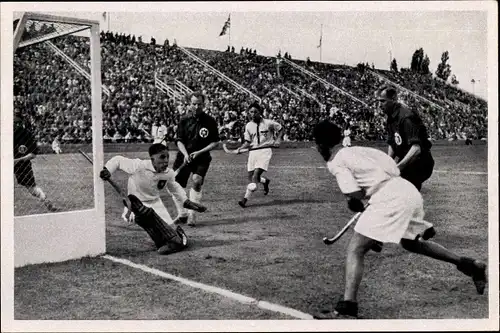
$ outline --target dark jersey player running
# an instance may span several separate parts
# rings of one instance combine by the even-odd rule
[[[13,153],[14,161],[14,174],[18,184],[26,188],[31,195],[39,199],[46,207],[49,211],[54,212],[58,210],[51,202],[41,188],[37,186],[33,171],[31,160],[35,158],[38,152],[38,149],[36,141],[33,135],[21,117],[20,109],[15,108],[14,113],[14,149]]]
[[[430,151],[432,145],[428,138],[427,130],[420,117],[417,113],[407,108],[397,101],[397,92],[393,87],[383,86],[377,90],[376,95],[377,102],[382,111],[387,115],[388,149],[388,155],[395,159],[399,168],[401,173],[401,177],[409,181],[420,191],[423,183],[431,176],[434,166],[434,161]]]
[[[178,173],[176,180],[185,190],[191,173],[193,184],[189,194],[189,199],[194,202],[200,204],[202,196],[202,186],[210,165],[211,159],[210,151],[217,147],[220,141],[218,127],[215,119],[203,111],[205,99],[204,95],[199,92],[193,92],[190,97],[190,111],[187,116],[182,119],[178,125],[176,142],[179,149],[173,167],[176,171],[183,163],[187,163]],[[181,203],[174,200],[178,212],[178,216],[174,222],[180,224],[186,223],[191,226],[195,226],[195,217],[193,211],[186,212]]]

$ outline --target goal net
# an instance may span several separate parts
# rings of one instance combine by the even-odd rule
[[[14,177],[14,230],[15,266],[44,262],[53,262],[100,254],[105,251],[104,188],[97,176],[103,165],[100,53],[100,37],[99,22],[37,13],[23,13],[14,22]],[[82,150],[94,163],[93,165],[81,154]],[[35,153],[35,158],[28,160],[31,152]]]

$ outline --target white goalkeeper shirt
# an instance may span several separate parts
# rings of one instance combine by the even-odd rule
[[[365,191],[367,197],[371,197],[389,179],[400,176],[400,171],[395,162],[389,155],[375,148],[361,147],[357,146],[355,147],[346,147],[339,150],[332,160],[327,163],[328,170],[336,177],[340,190],[345,194],[356,192],[362,189]]]
[[[105,166],[112,175],[117,170],[121,170],[129,174],[128,185],[128,194],[132,194],[142,201],[152,201],[160,198],[160,191],[166,187],[170,193],[180,202],[184,202],[187,198],[185,191],[175,180],[174,170],[168,168],[163,172],[157,172],[153,166],[151,160],[131,159],[121,156],[115,156],[108,161]]]
[[[248,122],[245,127],[244,139],[249,142],[254,146],[271,143],[275,140],[275,134],[282,129],[282,125],[275,121],[268,119],[262,119],[259,124],[252,121]]]

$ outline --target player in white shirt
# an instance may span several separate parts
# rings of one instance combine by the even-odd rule
[[[248,115],[252,120],[246,124],[245,128],[244,137],[245,142],[238,149],[238,151],[245,148],[268,145],[279,145],[282,131],[282,125],[273,120],[262,118],[262,107],[256,102],[249,105]],[[238,203],[242,208],[246,207],[246,204],[252,193],[256,190],[259,183],[263,184],[264,192],[266,196],[269,192],[269,187],[270,179],[262,176],[267,170],[272,156],[272,148],[267,148],[249,152],[247,167],[249,183],[244,196]]]
[[[341,142],[341,129],[326,119],[317,124],[314,129],[314,137],[319,151],[327,163],[328,170],[335,176],[340,189],[347,197],[349,209],[356,212],[362,212],[354,229],[354,233],[348,247],[346,263],[346,281],[344,299],[339,301],[333,311],[324,311],[314,316],[318,319],[332,319],[346,317],[357,317],[358,308],[357,295],[363,272],[364,256],[371,249],[381,251],[381,244],[386,242],[400,244],[406,250],[456,265],[458,270],[471,277],[479,294],[483,294],[486,284],[486,263],[467,257],[461,257],[429,239],[434,236],[435,232],[432,224],[424,220],[423,199],[416,187],[400,176],[400,172],[394,160],[382,151],[373,148],[361,147],[333,148]]]
[[[165,124],[165,121],[158,118],[157,119],[156,117],[155,122],[152,126],[151,131],[151,135],[154,139],[153,143],[161,143],[166,145],[165,138],[166,135],[168,130]]]
[[[184,208],[203,212],[206,208],[190,201],[182,187],[175,180],[175,173],[172,169],[168,168],[169,157],[168,148],[162,144],[152,144],[149,149],[150,160],[132,159],[121,156],[116,156],[112,158],[106,163],[104,168],[101,172],[101,178],[105,180],[109,179],[116,170],[121,170],[129,174],[128,185],[128,194],[134,195],[146,206],[151,208],[169,225],[173,226],[173,221],[169,213],[163,203],[160,196],[160,191],[166,187],[169,193],[174,196],[177,201],[183,203]],[[134,213],[129,211],[125,206],[122,217],[129,222],[133,222],[135,218]]]
[[[344,135],[343,142],[342,140],[342,145],[345,147],[350,147],[351,145],[351,140],[350,136],[351,132],[349,128],[347,126],[343,133]]]
[[[57,154],[61,154],[62,152],[61,148],[60,147],[60,143],[59,138],[60,137],[56,136],[53,141],[52,143],[52,147],[53,151]]]

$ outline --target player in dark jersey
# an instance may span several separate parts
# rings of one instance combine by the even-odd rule
[[[19,109],[15,107],[14,116],[14,174],[18,184],[24,186],[30,193],[32,195],[40,200],[46,206],[49,211],[54,212],[58,210],[47,197],[43,190],[38,186],[37,186],[33,171],[31,160],[35,158],[38,152],[38,149],[36,141],[31,132],[23,121]]]
[[[381,86],[376,93],[376,98],[380,108],[387,115],[388,149],[388,155],[395,159],[399,168],[401,173],[401,177],[409,181],[420,191],[423,183],[431,176],[434,166],[434,161],[430,150],[432,145],[428,138],[427,130],[420,117],[417,113],[407,108],[397,101],[397,92],[395,88],[388,86]]]
[[[176,170],[184,163],[188,163],[178,173],[176,180],[185,190],[191,173],[193,185],[189,193],[189,199],[194,202],[200,204],[202,196],[202,186],[210,165],[211,159],[210,151],[217,147],[220,140],[218,127],[215,119],[203,111],[205,100],[204,95],[199,92],[195,92],[190,95],[189,113],[179,123],[177,131],[176,143],[179,149],[172,169]],[[178,224],[182,224],[186,223],[191,226],[195,226],[195,216],[193,211],[186,212],[181,203],[174,200],[178,212],[178,216],[174,222]]]

